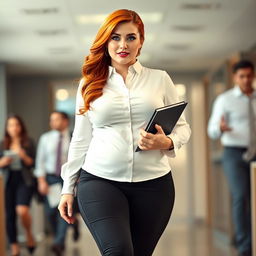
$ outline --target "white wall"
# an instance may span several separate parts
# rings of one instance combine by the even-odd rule
[[[7,113],[6,98],[6,72],[4,64],[0,64],[0,138],[3,136],[5,121]]]
[[[201,81],[202,73],[198,74],[170,74],[175,84],[181,83],[186,85],[186,100],[189,102],[186,110],[186,115],[187,121],[190,125],[192,133],[189,143],[182,148],[175,159],[170,160],[173,172],[176,190],[176,200],[173,215],[173,221],[191,222],[199,220],[205,221],[207,216],[207,209],[206,164],[206,136],[205,113],[205,108],[204,87]]]
[[[25,123],[28,130],[29,136],[37,140],[41,134],[49,129],[49,116],[51,109],[51,96],[48,84],[50,80],[45,77],[16,76],[18,77],[8,77],[8,112],[14,113],[20,115],[23,119]]]
[[[207,177],[206,173],[207,169],[207,160],[206,155],[207,149],[206,140],[207,136],[206,129],[207,131],[205,117],[206,117],[204,86],[203,84],[198,82],[191,85],[191,92],[190,96],[191,104],[191,124],[193,133],[192,134],[192,151],[193,159],[192,163],[194,187],[194,207],[195,211],[194,213],[196,219],[205,219],[207,212],[207,183],[206,185]]]

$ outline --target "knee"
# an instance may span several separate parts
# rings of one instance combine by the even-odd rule
[[[128,244],[123,244],[125,245],[113,246],[108,248],[103,251],[103,255],[106,256],[134,256],[134,254],[132,246]]]
[[[16,212],[18,216],[22,218],[23,217],[28,215],[29,213],[29,208],[26,206],[17,206],[16,208]]]

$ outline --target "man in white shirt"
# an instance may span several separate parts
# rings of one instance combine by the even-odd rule
[[[68,148],[70,143],[71,135],[68,128],[69,126],[69,119],[67,113],[54,111],[50,116],[50,124],[51,130],[43,134],[40,138],[37,153],[35,174],[38,179],[38,189],[40,193],[46,197],[46,212],[55,236],[54,239],[54,243],[51,250],[58,256],[63,254],[65,238],[68,225],[60,216],[58,212],[57,207],[63,182],[60,176],[61,166],[67,160]]]
[[[254,66],[250,61],[242,60],[234,65],[233,70],[235,87],[225,92],[218,96],[214,103],[212,112],[208,126],[208,134],[213,139],[221,138],[221,142],[224,147],[223,160],[223,167],[229,186],[232,197],[232,205],[233,219],[235,231],[235,241],[239,252],[239,256],[251,256],[251,243],[250,188],[250,162],[256,159],[256,145],[255,141],[256,115],[256,92],[253,88],[254,70]]]

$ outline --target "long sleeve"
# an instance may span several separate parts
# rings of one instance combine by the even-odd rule
[[[78,114],[80,109],[84,104],[83,99],[81,94],[82,82],[80,82],[77,93],[76,100],[76,108],[75,125],[71,141],[69,148],[68,156],[68,160],[62,167],[61,177],[64,181],[62,192],[62,194],[74,194],[74,188],[79,175],[79,171],[83,164],[89,147],[92,136],[92,126],[89,120],[87,113],[83,115]]]
[[[168,137],[172,139],[174,147],[173,150],[163,150],[164,153],[169,157],[175,157],[177,153],[177,152],[182,146],[183,145],[187,143],[189,139],[191,134],[191,130],[189,125],[186,121],[184,114],[182,114],[173,130],[171,134],[167,135]],[[164,81],[164,85],[166,89],[165,98],[165,105],[169,105],[180,101],[175,87],[171,79],[168,74],[164,71],[165,72]]]
[[[35,168],[34,175],[37,177],[42,177],[46,175],[45,162],[45,135],[42,135],[39,140],[38,146],[37,149],[36,157]]]
[[[221,137],[221,133],[220,126],[221,116],[224,114],[223,101],[221,96],[217,97],[213,105],[212,113],[209,120],[208,125],[208,134],[211,139],[217,139]]]
[[[29,143],[27,148],[25,148],[26,152],[30,158],[31,157],[33,160],[32,166],[31,164],[29,167],[33,167],[35,166],[35,162],[36,150],[34,141],[33,141],[30,137],[28,143]]]

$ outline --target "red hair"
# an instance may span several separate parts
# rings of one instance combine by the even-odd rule
[[[115,29],[120,23],[131,22],[137,26],[139,31],[141,44],[143,44],[144,40],[144,25],[141,19],[137,13],[133,11],[125,9],[121,9],[114,12],[107,17],[105,21],[100,28],[92,45],[90,49],[90,53],[85,59],[82,69],[82,74],[83,84],[81,92],[84,100],[84,107],[79,110],[80,114],[84,114],[88,110],[90,109],[90,103],[101,96],[103,93],[103,88],[107,82],[109,69],[108,67],[111,63],[111,59],[107,52],[107,46],[109,39],[111,35]]]

